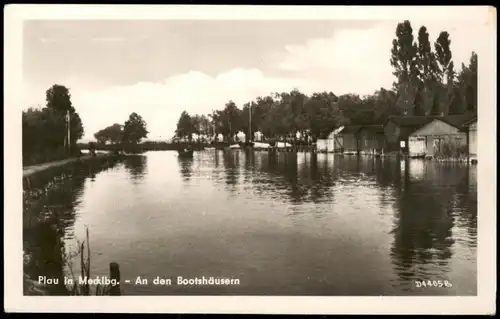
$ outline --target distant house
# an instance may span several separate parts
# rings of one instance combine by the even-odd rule
[[[373,154],[380,153],[385,147],[385,142],[384,125],[363,125],[357,132],[358,146],[358,150],[362,153],[369,154]]]
[[[468,152],[464,148],[467,144],[467,131],[463,125],[471,117],[467,115],[450,115],[452,116],[429,117],[430,121],[411,133],[408,138],[408,154],[412,157],[434,157],[439,154],[446,156],[461,156]]]
[[[388,119],[384,125],[384,132],[386,140],[386,144],[385,151],[393,151],[400,150],[404,153],[408,153],[408,139],[411,133],[412,133],[423,126],[429,123],[434,119],[430,116],[393,116]]]
[[[344,154],[357,154],[359,149],[358,142],[358,132],[362,126],[360,125],[347,125],[336,135],[337,141],[342,144],[340,148]]]
[[[477,155],[478,157],[477,150],[477,117],[475,117],[470,120],[465,122],[463,126],[467,129],[467,140],[469,156],[470,160],[477,161]]]

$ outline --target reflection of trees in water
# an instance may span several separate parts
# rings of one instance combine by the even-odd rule
[[[310,200],[314,202],[318,202],[323,201],[328,198],[328,200],[332,198],[333,194],[331,190],[335,183],[334,159],[327,154],[321,154],[321,157],[316,158],[317,155],[313,155],[310,163],[311,177],[311,191]]]
[[[260,165],[258,168],[261,172],[264,172],[259,179],[254,181],[254,186],[258,192],[264,193],[275,192],[275,194],[281,193],[289,198],[292,203],[300,203],[305,193],[305,189],[301,188],[298,182],[297,165],[297,158],[289,155],[292,154],[284,153],[271,152],[268,154],[258,154],[263,157]]]
[[[236,191],[237,185],[239,181],[240,172],[239,168],[240,162],[240,150],[230,150],[223,153],[223,162],[224,166],[225,178],[226,189],[231,192]]]
[[[467,244],[471,247],[476,247],[477,243],[477,189],[475,183],[476,176],[472,175],[470,170],[476,170],[476,167],[467,166],[466,171],[463,178],[461,179],[456,188],[456,206],[459,207],[458,212],[457,221],[462,227],[466,228],[469,238]]]
[[[386,189],[394,185],[396,180],[401,177],[399,176],[400,169],[400,162],[393,159],[378,158],[375,162],[376,169],[375,169],[377,183],[381,188]]]
[[[284,193],[292,203],[300,203],[304,201],[320,202],[331,198],[331,188],[334,184],[334,179],[333,162],[330,162],[328,158],[318,159],[315,154],[269,152],[271,153],[258,153],[254,156],[260,157],[259,161],[255,159],[255,167],[258,171],[266,173],[261,175],[252,182],[257,191],[264,193],[271,191]]]
[[[181,157],[178,157],[178,159],[180,170],[181,175],[184,181],[189,181],[191,178],[193,173],[193,169],[194,159],[189,157],[185,158]]]
[[[435,279],[436,275],[424,270],[417,270],[418,266],[428,264],[439,265],[443,271],[447,271],[445,267],[452,255],[451,247],[454,243],[452,236],[452,228],[454,224],[454,211],[452,202],[458,188],[460,181],[465,175],[462,170],[456,168],[450,170],[432,163],[425,164],[422,180],[410,180],[411,173],[408,161],[404,161],[403,167],[396,170],[394,183],[395,187],[397,214],[393,231],[394,242],[390,252],[397,272],[401,279],[405,280],[418,279]]]
[[[215,169],[212,170],[212,176],[213,180],[218,181],[222,180],[221,175],[222,177],[222,173],[221,162],[223,162],[224,151],[217,150],[214,154]]]
[[[147,158],[146,156],[138,155],[130,155],[132,156],[127,156],[124,161],[124,165],[129,174],[131,179],[133,182],[141,180],[144,176],[147,163]]]
[[[215,168],[219,168],[220,164],[220,159],[222,152],[220,151],[216,151],[215,156],[214,154],[215,162]]]
[[[244,157],[244,167],[243,176],[244,184],[247,185],[252,182],[251,181],[252,177],[255,172],[255,152],[249,149],[247,149],[242,154]]]
[[[25,255],[24,271],[31,279],[36,280],[41,276],[60,279],[58,285],[49,285],[47,288],[52,295],[63,295],[67,294],[64,284],[64,268],[65,251],[64,238],[71,239],[75,234],[71,233],[76,217],[75,208],[79,203],[79,198],[83,191],[86,179],[105,169],[96,165],[89,165],[79,164],[74,167],[72,178],[61,182],[53,187],[44,195],[35,200],[25,199],[23,225],[23,248]],[[36,192],[32,188],[31,192]]]

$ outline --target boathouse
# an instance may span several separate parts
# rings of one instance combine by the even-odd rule
[[[430,117],[430,121],[411,133],[408,138],[408,152],[410,157],[434,157],[438,156],[443,157],[465,157],[467,153],[467,131],[463,125],[471,117],[467,115],[450,115],[452,116]]]
[[[465,122],[463,126],[466,128],[467,132],[467,139],[469,158],[472,161],[476,161],[478,160],[477,155],[478,157],[477,150],[477,117],[475,117],[470,120]]]
[[[325,139],[317,139],[316,143],[316,147],[318,152],[327,152],[329,153],[338,152],[342,150],[343,144],[342,139],[343,141],[342,135],[339,134],[341,133],[345,126],[341,126],[330,133],[328,135]]]
[[[328,152],[328,139],[322,139],[318,138],[316,141],[316,150],[321,153],[325,153]]]
[[[357,154],[359,150],[358,141],[358,133],[362,126],[360,125],[347,125],[336,135],[338,142],[342,144],[340,148],[344,154]]]
[[[398,151],[400,150],[404,153],[408,153],[408,139],[411,133],[415,132],[418,129],[429,123],[433,121],[433,117],[429,116],[391,116],[384,125],[384,131],[386,143],[385,146],[385,151],[389,152],[392,151]]]
[[[385,142],[384,125],[364,125],[360,127],[357,133],[358,144],[358,149],[361,154],[380,154],[385,147]]]

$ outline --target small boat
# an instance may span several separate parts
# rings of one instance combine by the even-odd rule
[[[189,157],[193,157],[194,150],[190,149],[192,150],[178,150],[178,153],[179,157],[183,157],[187,158]]]

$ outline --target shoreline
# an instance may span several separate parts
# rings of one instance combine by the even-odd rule
[[[86,155],[78,157],[72,157],[67,159],[61,160],[32,165],[23,167],[23,178],[30,177],[38,173],[40,173],[53,168],[57,168],[65,166],[72,163],[81,162],[85,162],[94,159],[98,159],[112,157],[117,155],[109,153],[99,153],[95,155],[97,156]]]

